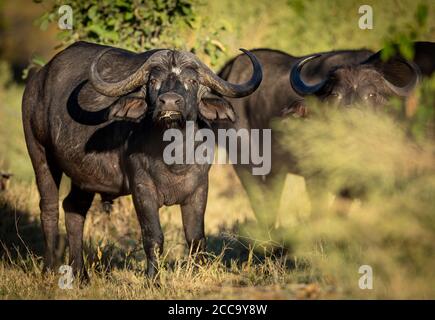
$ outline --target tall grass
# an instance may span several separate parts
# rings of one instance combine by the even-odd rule
[[[211,179],[214,183],[211,189],[206,221],[207,245],[207,262],[200,265],[188,257],[181,224],[180,211],[175,207],[161,209],[161,219],[165,236],[165,249],[160,265],[160,287],[151,286],[145,281],[144,272],[146,261],[140,238],[140,230],[130,198],[117,199],[109,216],[101,210],[101,203],[97,197],[88,215],[85,227],[85,263],[90,275],[90,284],[81,287],[75,282],[73,290],[63,290],[58,287],[60,274],[41,275],[43,242],[40,226],[37,191],[34,184],[13,184],[7,192],[0,194],[0,298],[73,299],[89,298],[94,299],[157,299],[194,298],[221,299],[225,298],[258,299],[314,298],[333,294],[314,283],[315,278],[306,264],[300,263],[295,267],[290,268],[292,258],[267,256],[258,253],[253,242],[238,236],[240,227],[253,219],[247,200],[242,197],[243,191],[229,167],[216,167],[212,169]],[[61,211],[60,220],[60,239],[57,253],[62,262],[66,263],[68,256],[65,237],[64,216]],[[221,218],[223,210],[230,212],[224,222]],[[230,182],[231,194],[227,187]]]
[[[321,214],[302,215],[289,233],[293,241],[296,255],[307,258],[327,282],[338,286],[346,296],[378,298],[435,298],[435,203],[432,198],[435,193],[435,143],[429,126],[424,139],[421,135],[418,140],[411,133],[409,120],[402,120],[388,112],[364,108],[360,109],[341,110],[325,106],[311,109],[312,113],[308,119],[300,121],[289,119],[281,128],[286,138],[284,142],[287,148],[298,160],[300,169],[308,179],[313,179],[324,188],[324,192],[338,193],[345,188],[352,191],[356,200],[345,214],[339,206],[324,206]],[[360,290],[358,286],[358,268],[362,265],[371,265],[374,275],[374,290]],[[420,101],[422,109],[426,101]]]

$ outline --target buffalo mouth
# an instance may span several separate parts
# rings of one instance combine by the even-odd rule
[[[159,113],[158,118],[159,121],[167,119],[175,119],[181,117],[182,117],[181,112],[177,111],[163,111]]]
[[[159,125],[163,126],[165,128],[171,128],[180,127],[182,126],[184,122],[184,118],[181,112],[180,111],[170,110],[165,110],[167,111],[162,111],[158,113],[156,118]]]

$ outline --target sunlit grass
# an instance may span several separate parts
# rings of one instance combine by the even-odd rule
[[[194,298],[215,299],[220,298],[265,299],[315,298],[332,294],[313,282],[315,278],[306,263],[297,263],[297,267],[288,267],[293,264],[292,257],[263,256],[255,247],[254,241],[238,236],[238,225],[253,218],[239,183],[231,185],[236,194],[229,199],[224,190],[227,181],[237,181],[229,167],[216,168],[211,174],[216,186],[210,194],[209,209],[206,216],[206,225],[208,240],[207,262],[201,265],[189,258],[183,235],[179,210],[174,207],[161,209],[162,223],[165,235],[165,249],[161,262],[159,287],[151,286],[145,281],[144,272],[146,262],[140,239],[140,231],[131,201],[128,197],[116,201],[110,217],[100,209],[100,202],[97,198],[88,215],[85,230],[85,263],[90,275],[90,284],[80,286],[76,283],[73,290],[63,290],[58,287],[60,274],[42,275],[42,240],[39,221],[38,198],[34,184],[13,183],[6,193],[1,194],[0,199],[2,218],[0,225],[2,258],[0,262],[0,298],[42,298],[143,299],[157,299]],[[65,234],[63,214],[60,214],[61,237],[58,251],[65,262],[68,255],[65,251]],[[223,203],[231,213],[223,222],[221,210]]]

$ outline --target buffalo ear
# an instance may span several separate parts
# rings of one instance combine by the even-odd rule
[[[118,100],[110,109],[108,117],[108,120],[116,119],[123,120],[134,121],[136,122],[140,120],[145,116],[147,109],[147,105],[144,99],[139,98],[123,97]]]
[[[381,59],[381,51],[380,51],[370,57],[365,63],[373,65],[374,68],[381,73],[386,80],[393,85],[397,87],[406,87],[410,84],[414,83],[417,84],[419,78],[421,73],[418,67],[411,61],[406,61],[402,56],[397,55],[385,61]]]
[[[199,112],[201,117],[205,120],[215,121],[216,120],[230,120],[231,122],[235,122],[236,118],[235,112],[230,102],[219,96],[208,93],[201,98],[199,105]]]

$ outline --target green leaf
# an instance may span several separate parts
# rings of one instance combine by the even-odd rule
[[[124,19],[127,21],[131,20],[134,16],[132,12],[126,12],[124,15]]]
[[[103,37],[103,36],[106,31],[101,25],[97,24],[94,24],[89,26],[85,29],[89,32],[92,32],[96,34],[99,37]]]
[[[98,7],[95,5],[94,5],[90,7],[88,11],[87,15],[91,20],[95,20],[97,17],[97,13]]]
[[[117,5],[115,6],[122,8],[126,8],[130,9],[131,7],[131,3],[128,2],[124,0],[116,0],[115,4]]]
[[[412,41],[411,41],[408,39],[404,38],[399,44],[399,49],[400,53],[404,58],[408,60],[412,60],[414,56],[414,50]]]
[[[40,25],[40,29],[44,31],[46,31],[47,30],[49,25],[49,21],[47,20],[43,20]]]
[[[118,42],[119,38],[119,36],[118,32],[114,31],[107,31],[104,33],[104,37],[109,40],[113,42]]]
[[[45,59],[43,57],[39,56],[38,57],[37,55],[32,58],[32,61],[35,65],[44,66],[46,63]]]
[[[57,39],[63,42],[64,41],[65,41],[70,37],[71,33],[71,31],[69,30],[64,30],[60,32],[56,35],[56,39]]]
[[[389,42],[385,44],[384,47],[381,52],[381,59],[384,61],[388,60],[391,57],[395,54],[395,50],[394,45],[390,42]]]

